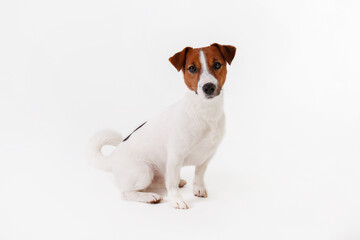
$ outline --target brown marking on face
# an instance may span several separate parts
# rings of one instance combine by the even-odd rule
[[[193,91],[197,91],[198,84],[199,78],[200,80],[201,67],[200,58],[199,60],[200,49],[192,49],[187,56],[184,67],[183,68],[184,80],[188,88]],[[194,72],[190,72],[190,67],[195,67],[196,71]]]
[[[210,74],[212,74],[218,81],[218,86],[216,90],[215,95],[218,95],[221,90],[221,89],[225,82],[227,73],[226,62],[222,56],[219,50],[214,46],[209,46],[211,47],[204,48],[203,51],[205,55],[207,64],[207,68]],[[219,64],[220,64],[220,68],[218,69],[215,67]]]
[[[172,57],[169,60],[174,66],[178,71],[182,70],[184,75],[184,80],[188,88],[193,91],[197,91],[199,79],[202,71],[202,67],[200,61],[200,51],[204,52],[205,56],[209,73],[213,75],[218,81],[218,86],[215,92],[215,96],[219,94],[223,85],[224,85],[226,78],[227,71],[226,67],[226,63],[231,64],[232,61],[235,55],[236,49],[235,47],[228,45],[222,45],[215,43],[210,46],[202,48],[198,48],[194,49],[189,47],[184,48],[182,51],[177,53]],[[220,63],[221,67],[218,69],[216,69],[215,64]],[[190,71],[195,67],[196,71]]]

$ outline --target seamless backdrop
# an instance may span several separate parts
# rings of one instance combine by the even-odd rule
[[[75,0],[49,1],[3,0],[0,7],[0,239],[247,239],[360,240],[360,44],[360,3],[354,0],[336,1],[307,0],[301,1],[224,1],[93,1]],[[193,198],[191,191],[193,168],[185,168],[181,174],[189,183],[182,192],[191,209],[184,211],[174,210],[165,203],[152,206],[144,204],[122,201],[110,175],[88,166],[86,158],[86,144],[94,132],[106,128],[114,129],[125,135],[165,107],[181,98],[186,90],[182,77],[168,61],[169,57],[187,46],[201,47],[215,42],[237,46],[237,55],[228,70],[228,77],[225,86],[225,111],[227,118],[227,134],[206,175],[209,199]]]

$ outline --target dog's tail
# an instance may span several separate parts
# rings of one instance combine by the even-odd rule
[[[101,150],[104,145],[109,145],[116,146],[120,144],[123,140],[123,137],[118,133],[114,131],[110,130],[106,130],[99,132],[93,136],[93,137],[90,141],[88,149],[88,158],[90,163],[94,166],[102,170],[110,172],[112,169],[109,159],[109,157],[103,155],[101,151]]]

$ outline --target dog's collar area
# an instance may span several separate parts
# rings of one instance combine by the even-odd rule
[[[145,125],[146,122],[145,122],[138,127],[129,135],[121,142],[124,142],[129,139],[132,134],[139,129],[144,125]]]

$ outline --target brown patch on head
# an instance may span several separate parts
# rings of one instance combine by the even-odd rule
[[[222,45],[215,43],[207,47],[194,49],[190,47],[185,47],[182,51],[177,53],[172,57],[169,60],[174,66],[178,71],[182,70],[184,75],[184,79],[186,84],[189,89],[193,91],[197,91],[198,84],[202,71],[202,67],[200,61],[200,51],[204,52],[205,56],[209,73],[213,75],[217,79],[219,84],[216,90],[215,94],[217,95],[220,93],[221,89],[225,82],[226,78],[227,71],[226,66],[226,62],[230,65],[235,55],[236,49],[235,47],[228,45]]]
[[[197,91],[197,85],[199,80],[201,69],[201,65],[199,59],[199,57],[200,49],[195,49],[188,47],[177,53],[168,60],[174,65],[174,66],[178,71],[182,70],[184,77],[185,82],[188,88],[193,91]]]
[[[230,66],[234,57],[236,52],[236,48],[234,46],[228,45],[222,45],[215,43],[214,43],[210,46],[215,46],[220,52],[224,59],[225,60],[227,61]]]
[[[189,53],[185,62],[183,73],[185,82],[188,88],[193,91],[197,91],[198,83],[198,82],[200,78],[201,70],[201,66],[199,58],[200,49],[192,49]]]
[[[184,66],[188,51],[193,48],[189,47],[187,47],[182,50],[182,51],[175,54],[171,57],[170,56],[169,60],[172,64],[177,70],[178,71],[180,71]]]
[[[210,74],[211,74],[218,80],[219,86],[217,89],[217,94],[219,94],[219,92],[224,84],[226,79],[227,70],[226,66],[226,62],[222,55],[221,54],[218,48],[214,46],[210,46],[203,49],[203,51],[205,55],[207,64],[207,68]]]

